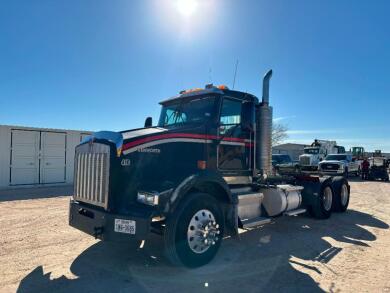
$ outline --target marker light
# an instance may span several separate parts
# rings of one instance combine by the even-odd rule
[[[201,88],[193,88],[195,89],[191,89],[180,91],[180,94],[184,94],[200,91],[204,89]]]
[[[225,85],[219,85],[217,88],[221,90],[228,90],[228,87]]]

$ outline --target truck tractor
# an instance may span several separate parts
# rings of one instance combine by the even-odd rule
[[[310,147],[304,147],[304,154],[299,156],[299,162],[301,170],[306,171],[318,171],[318,165],[328,154],[332,154],[345,153],[345,148],[341,146],[337,146],[336,141],[332,141],[322,140],[315,139],[313,143],[312,143]]]
[[[269,104],[269,84],[272,73],[271,69],[264,77],[262,101],[250,93],[231,90],[224,86],[205,85],[205,88],[181,91],[179,95],[161,102],[161,114],[157,126],[152,126],[152,119],[148,117],[143,128],[114,132],[106,131],[96,132],[75,148],[74,194],[70,201],[69,224],[88,234],[104,241],[142,241],[152,237],[161,237],[166,256],[172,263],[189,267],[199,267],[211,261],[216,254],[223,239],[228,236],[239,239],[239,233],[268,223],[281,216],[292,216],[307,212],[317,219],[326,219],[334,212],[344,212],[349,204],[350,188],[348,181],[341,177],[317,177],[300,174],[292,176],[272,176],[271,154],[272,108]]]

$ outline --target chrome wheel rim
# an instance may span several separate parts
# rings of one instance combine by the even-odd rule
[[[341,198],[341,202],[342,206],[345,206],[347,203],[349,198],[349,194],[347,185],[345,184],[343,184],[341,188],[341,195],[340,193]]]
[[[323,204],[324,208],[326,211],[330,211],[332,204],[332,198],[333,196],[331,188],[329,186],[325,188],[323,194]]]
[[[206,209],[202,209],[195,213],[191,219],[188,227],[187,234],[187,238],[188,244],[190,248],[194,253],[201,254],[205,252],[219,240],[219,236],[220,232],[219,228],[219,224],[216,222],[215,217],[212,212]]]

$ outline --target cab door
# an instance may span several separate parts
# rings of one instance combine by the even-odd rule
[[[252,131],[246,127],[243,127],[243,119],[242,114],[244,109],[242,100],[226,97],[222,100],[220,115],[218,133],[218,169],[224,173],[236,172],[237,175],[241,175],[245,171],[249,171],[251,167],[252,137]]]

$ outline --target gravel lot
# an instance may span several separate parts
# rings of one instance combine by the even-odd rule
[[[216,258],[211,264],[195,270],[172,267],[161,257],[160,244],[157,240],[148,241],[142,250],[130,244],[124,245],[103,243],[69,227],[67,223],[69,195],[72,191],[69,187],[28,190],[0,191],[0,292],[184,292],[237,292],[304,291],[390,292],[390,184],[379,182],[356,182],[351,182],[352,190],[350,208],[345,214],[333,214],[331,219],[322,221],[303,216],[281,218],[266,226],[241,234],[241,241],[230,239],[225,240]]]

